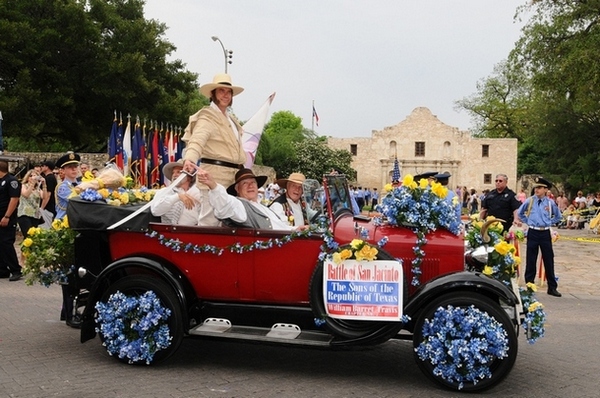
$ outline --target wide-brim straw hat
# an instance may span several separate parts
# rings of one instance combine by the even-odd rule
[[[232,96],[235,96],[239,94],[244,91],[244,88],[237,86],[233,86],[230,75],[223,73],[214,76],[212,83],[208,83],[201,86],[199,90],[201,94],[208,98],[212,97],[211,96],[211,92],[217,88],[228,88],[232,89]]]
[[[296,183],[301,185],[305,182],[306,178],[303,174],[298,172],[293,172],[289,177],[285,179],[280,179],[275,182],[282,188],[287,188],[287,183],[290,182]]]
[[[173,181],[172,177],[173,173],[173,169],[176,167],[179,167],[183,169],[183,160],[178,160],[180,161],[167,163],[163,168],[163,172],[164,176],[170,181]]]
[[[251,169],[241,169],[236,173],[235,178],[235,182],[227,188],[227,193],[233,196],[237,196],[237,192],[235,189],[235,185],[241,181],[252,178],[256,179],[258,188],[260,188],[264,185],[267,180],[267,176],[255,176]]]

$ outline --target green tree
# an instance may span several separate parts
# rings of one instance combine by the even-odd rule
[[[520,12],[531,12],[532,16],[523,30],[523,34],[510,56],[511,60],[530,81],[532,94],[529,109],[531,124],[530,132],[546,154],[540,171],[564,176],[567,183],[582,188],[599,179],[600,127],[600,93],[598,89],[600,82],[600,3],[596,1],[539,0],[521,8]]]
[[[272,167],[276,170],[278,177],[283,177],[294,171],[290,168],[295,154],[294,143],[301,142],[307,138],[309,131],[303,128],[301,118],[296,116],[291,111],[280,111],[274,113],[265,127],[257,153],[257,163]]]
[[[195,90],[197,75],[184,70],[184,64],[179,60],[167,62],[166,58],[175,50],[174,46],[163,38],[166,27],[156,21],[144,19],[142,0],[66,0],[58,1],[36,0],[3,0],[0,4],[0,106],[5,119],[4,131],[10,150],[59,150],[96,151],[105,149],[114,109],[178,125],[185,125],[190,112],[189,104],[204,101]]]
[[[474,126],[473,131],[475,136],[497,138],[516,138],[522,142],[527,135],[528,118],[529,89],[527,80],[505,60],[494,67],[493,75],[477,82],[477,92],[469,97],[456,101],[456,107],[468,111],[471,115]]]
[[[324,174],[328,174],[334,169],[346,175],[350,180],[355,179],[356,171],[351,167],[352,157],[351,153],[346,150],[336,150],[332,149],[327,146],[326,138],[321,137],[317,138],[312,138],[294,143],[295,154],[290,168],[294,171],[301,171],[306,177],[321,181]]]

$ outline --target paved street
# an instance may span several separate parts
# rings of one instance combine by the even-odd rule
[[[187,339],[172,359],[160,366],[131,366],[122,364],[106,354],[97,338],[84,344],[79,343],[79,332],[58,321],[61,298],[59,286],[48,288],[0,279],[0,397],[323,397],[438,397],[461,396],[436,387],[420,372],[414,361],[410,342],[396,341],[365,349],[337,351]],[[597,335],[600,324],[600,277],[596,268],[600,251],[600,239],[587,231],[560,230],[562,238],[555,244],[559,289],[563,294],[562,298],[549,297],[541,287],[538,297],[545,306],[548,318],[546,336],[534,345],[529,345],[522,334],[519,338],[519,354],[513,371],[501,384],[482,395],[488,397],[598,397],[597,375],[600,371],[600,340]]]

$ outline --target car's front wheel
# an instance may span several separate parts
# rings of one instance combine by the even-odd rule
[[[177,350],[183,338],[183,324],[182,309],[172,288],[162,280],[147,276],[138,276],[134,275],[122,278],[110,286],[104,293],[101,300],[96,304],[96,320],[101,340],[106,347],[108,352],[122,361],[135,364],[150,363],[156,363],[166,360]]]
[[[482,295],[462,292],[454,292],[435,299],[423,310],[416,321],[413,339],[416,360],[421,370],[436,382],[450,389],[471,392],[485,390],[497,384],[509,374],[516,360],[518,348],[517,334],[512,322],[500,305],[489,298]]]

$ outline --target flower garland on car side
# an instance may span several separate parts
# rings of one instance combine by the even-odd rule
[[[516,247],[508,241],[515,240],[521,241],[525,238],[521,231],[511,232],[503,235],[503,226],[499,221],[490,225],[487,233],[490,238],[489,244],[495,249],[488,255],[488,262],[481,273],[487,276],[496,279],[510,287],[512,279],[517,277],[517,270],[521,260],[516,254]],[[527,339],[530,344],[534,343],[545,334],[545,327],[546,316],[543,305],[537,300],[535,293],[537,289],[535,284],[527,283],[525,287],[519,287],[520,298],[525,312],[525,318],[522,325],[526,333]],[[484,221],[474,220],[465,238],[471,247],[478,247],[484,245],[481,231]],[[493,216],[489,217],[485,221],[494,220]]]
[[[381,204],[376,207],[377,211],[382,214],[388,224],[394,226],[411,228],[417,237],[413,252],[416,256],[412,261],[411,266],[413,277],[410,285],[416,286],[420,285],[421,265],[426,254],[423,249],[427,242],[426,235],[442,227],[456,235],[461,233],[461,221],[457,216],[455,208],[457,203],[447,201],[448,189],[437,182],[430,183],[427,179],[421,179],[419,183],[415,182],[413,176],[409,174],[404,177],[400,187],[392,188],[390,184],[386,187],[387,194],[382,200]],[[383,218],[375,218],[374,223],[380,226],[383,222]]]

